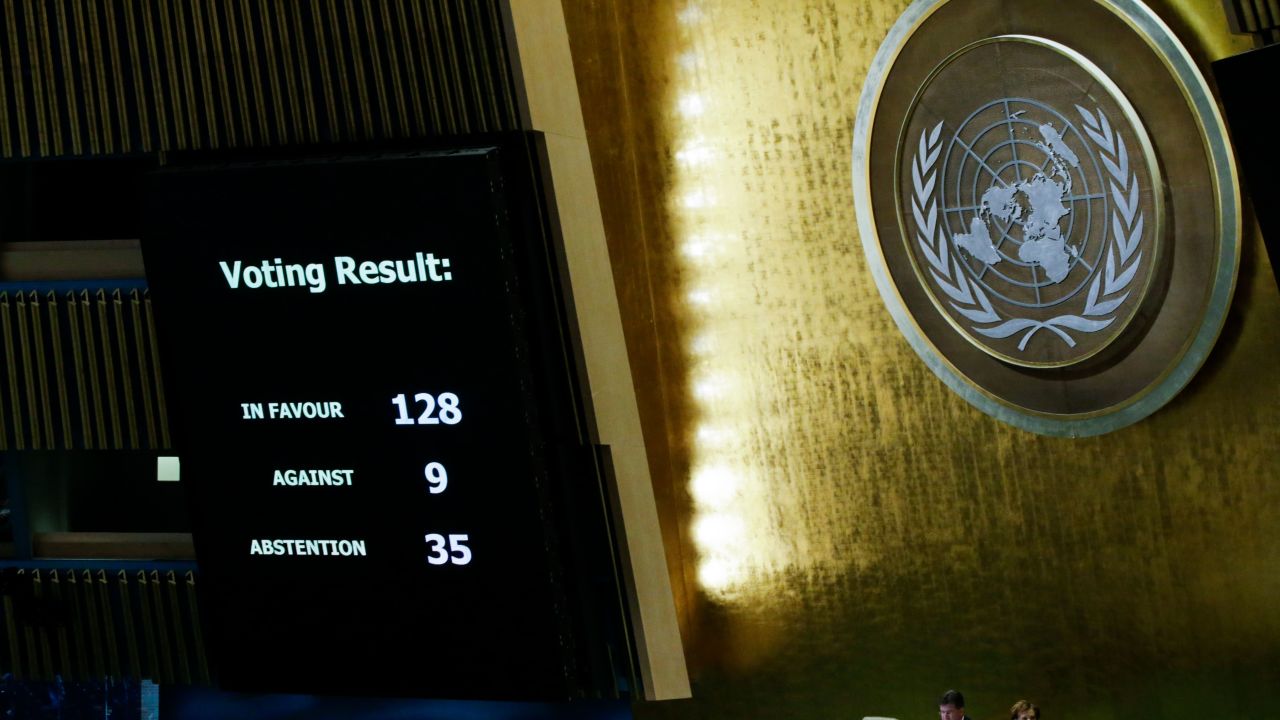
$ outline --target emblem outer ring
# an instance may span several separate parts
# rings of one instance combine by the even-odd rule
[[[1015,405],[972,382],[934,346],[910,312],[890,273],[879,239],[870,188],[870,157],[872,126],[883,89],[903,47],[926,20],[951,0],[915,0],[892,26],[870,66],[857,107],[852,152],[852,181],[858,228],[873,279],[897,327],[929,369],[952,390],[986,414],[1027,431],[1050,436],[1069,437],[1097,436],[1131,425],[1161,408],[1186,386],[1208,357],[1221,331],[1233,296],[1240,258],[1241,218],[1238,174],[1221,114],[1201,72],[1171,30],[1152,10],[1137,0],[1093,0],[1118,18],[1145,42],[1174,79],[1199,130],[1212,182],[1217,242],[1216,264],[1199,325],[1159,375],[1141,391],[1112,406],[1086,413],[1062,414],[1043,412]],[[901,226],[901,213],[894,224]]]

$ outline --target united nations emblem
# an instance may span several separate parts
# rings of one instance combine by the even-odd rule
[[[1220,118],[1201,76],[1177,40],[1150,10],[1133,0],[996,3],[981,0],[918,0],[891,30],[867,80],[855,128],[854,179],[860,233],[881,293],[908,340],[942,379],[987,413],[1036,432],[1067,435],[1098,434],[1133,422],[1171,399],[1203,361],[1221,325],[1234,283],[1239,230],[1237,185]]]
[[[903,147],[904,208],[915,261],[940,310],[981,348],[1010,363],[1035,367],[1071,365],[1098,352],[1123,331],[1145,294],[1157,258],[1159,177],[1147,137],[1131,106],[1087,59],[1052,41],[1023,35],[984,39],[949,56],[920,90]],[[973,108],[958,98],[942,97],[961,82],[986,101]],[[1019,76],[983,79],[979,73],[1018,62]]]

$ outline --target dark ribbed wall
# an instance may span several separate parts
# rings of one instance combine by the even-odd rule
[[[0,291],[0,450],[143,449],[156,450],[170,448],[166,401],[160,375],[151,302],[145,291],[89,289],[77,291]]]
[[[1223,4],[1232,32],[1254,34],[1264,44],[1280,42],[1280,0],[1224,0]]]
[[[0,666],[18,679],[75,680],[128,677],[149,678],[161,683],[208,684],[211,678],[199,622],[193,621],[198,615],[195,573],[187,571],[76,569],[7,569],[0,572]]]
[[[518,129],[518,113],[497,0],[0,0],[0,158],[72,156],[388,139]]]

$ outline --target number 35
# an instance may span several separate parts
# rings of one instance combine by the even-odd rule
[[[457,565],[468,565],[473,557],[470,548],[466,545],[468,538],[468,534],[448,534],[447,549],[445,536],[433,533],[425,535],[425,541],[432,552],[427,557],[427,562],[432,565],[452,564]]]

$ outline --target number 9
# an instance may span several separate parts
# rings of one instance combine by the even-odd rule
[[[424,469],[424,474],[429,486],[428,490],[430,494],[439,494],[445,491],[448,485],[448,476],[445,468],[440,462],[429,462]]]

